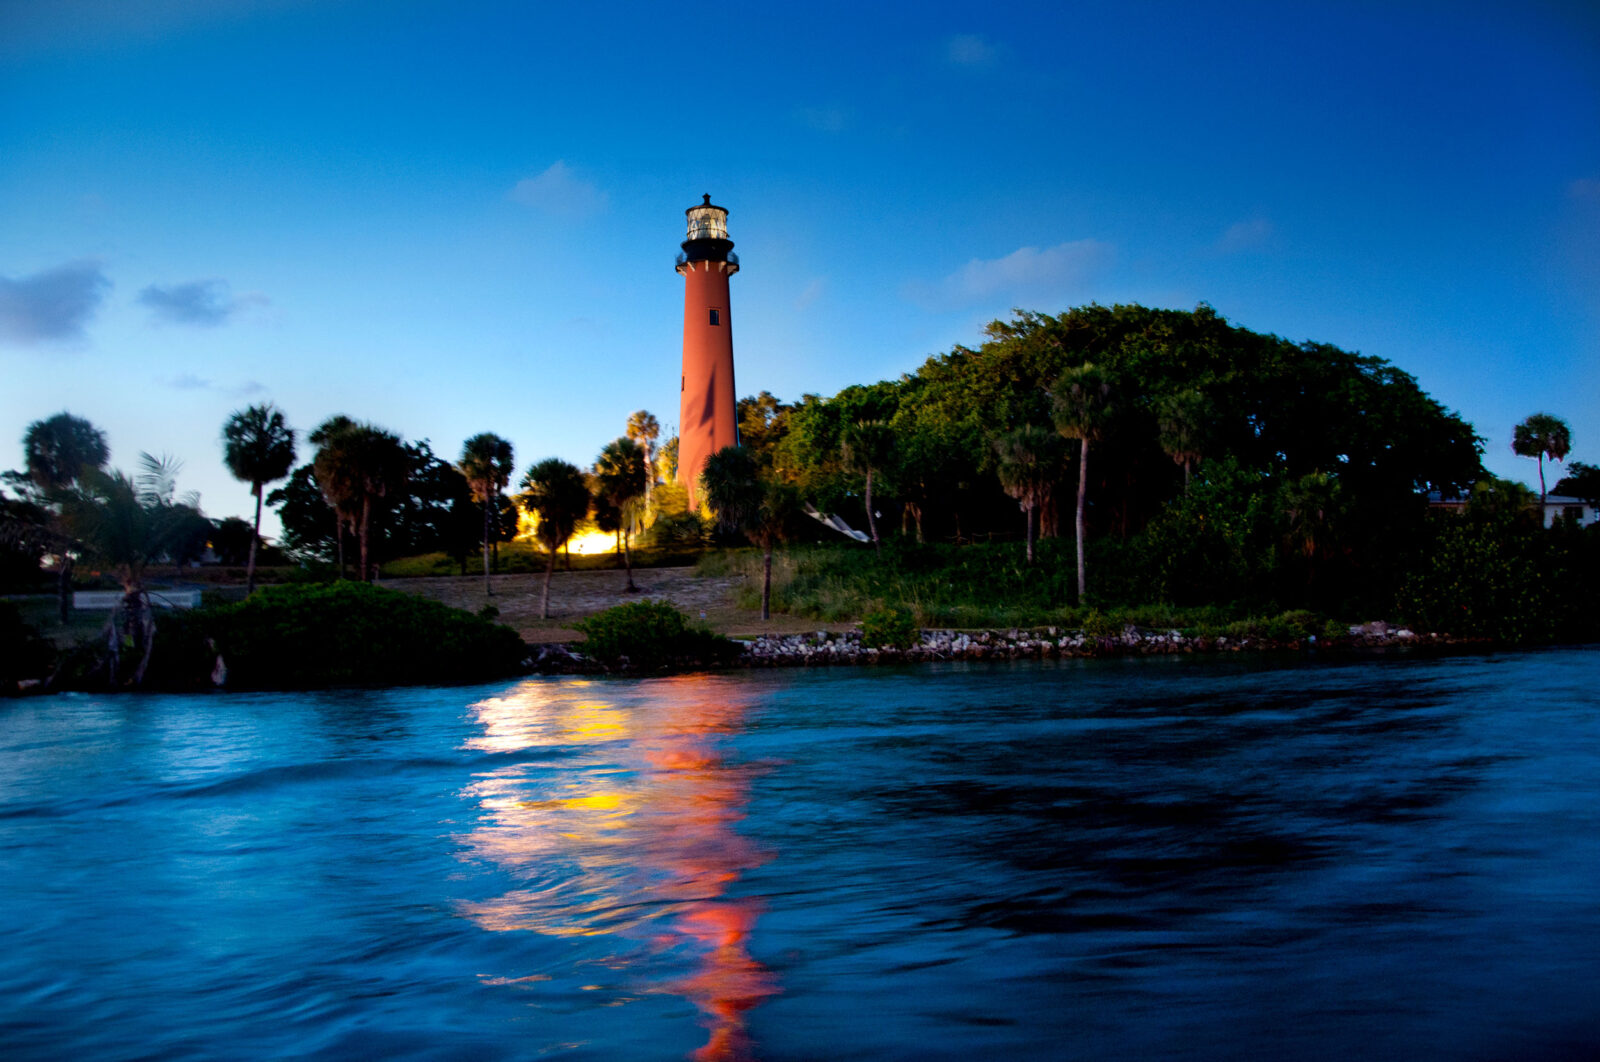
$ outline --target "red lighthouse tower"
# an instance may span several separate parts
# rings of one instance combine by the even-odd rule
[[[712,204],[708,193],[701,204],[687,209],[687,237],[676,260],[676,271],[686,278],[683,335],[683,364],[680,405],[678,479],[686,488],[691,512],[698,507],[697,480],[707,458],[721,448],[739,443],[738,438],[728,279],[741,268],[726,227],[727,209]]]

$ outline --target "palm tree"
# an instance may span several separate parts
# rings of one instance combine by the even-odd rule
[[[481,502],[483,511],[483,539],[482,544],[486,596],[492,596],[490,548],[492,523],[498,510],[501,492],[506,488],[514,471],[514,451],[511,442],[493,433],[481,433],[466,440],[457,467],[471,487],[475,498]]]
[[[1212,417],[1211,407],[1202,393],[1196,390],[1188,390],[1164,396],[1157,404],[1157,420],[1160,446],[1184,471],[1184,486],[1186,494],[1190,486],[1193,468],[1202,459],[1207,441],[1208,427]]]
[[[282,412],[269,402],[264,405],[253,405],[233,413],[223,427],[224,460],[231,474],[240,481],[250,483],[255,500],[255,516],[247,563],[247,595],[253,593],[264,485],[286,478],[293,467],[295,456],[295,433],[287,424]]]
[[[646,469],[645,504],[647,512],[652,504],[653,488],[656,478],[656,453],[655,442],[659,437],[660,427],[657,417],[645,410],[637,410],[629,416],[625,436],[639,445],[643,452]]]
[[[339,451],[340,439],[357,425],[349,416],[338,414],[325,421],[308,436],[308,441],[317,448],[313,463],[313,475],[326,503],[333,510],[335,521],[335,538],[340,580],[346,577],[345,534],[347,528],[353,526],[351,515],[357,492],[355,483],[348,475],[348,464]]]
[[[770,619],[770,593],[772,558],[775,545],[789,538],[801,507],[797,492],[773,473],[764,471],[754,454],[742,446],[729,446],[708,456],[700,477],[707,503],[724,529],[742,532],[763,551],[763,584],[761,602],[761,620]]]
[[[130,679],[135,686],[141,683],[153,648],[155,623],[143,579],[148,564],[161,559],[178,560],[193,547],[202,547],[211,526],[199,512],[197,494],[176,499],[176,476],[182,465],[170,458],[158,458],[141,453],[141,473],[133,479],[121,472],[88,471],[65,503],[67,518],[86,550],[115,571],[124,595],[107,626],[111,685],[117,685],[125,636],[140,660]]]
[[[342,416],[329,419],[310,437],[319,447],[314,463],[316,477],[325,497],[343,524],[353,530],[358,539],[360,579],[370,581],[374,572],[370,559],[370,534],[372,511],[378,501],[404,485],[408,472],[407,455],[398,436],[374,425],[356,422]],[[341,538],[341,575],[343,570]]]
[[[1313,472],[1285,483],[1281,489],[1280,502],[1287,523],[1287,544],[1302,555],[1306,563],[1306,584],[1309,591],[1314,580],[1318,558],[1327,554],[1338,530],[1338,517],[1342,502],[1342,489],[1339,480],[1325,473]]]
[[[995,439],[994,444],[998,459],[998,472],[1002,487],[1008,495],[1017,501],[1025,516],[1026,532],[1026,560],[1030,566],[1034,561],[1035,513],[1050,504],[1052,493],[1061,471],[1065,456],[1059,435],[1033,425],[1026,425]]]
[[[881,552],[881,544],[876,526],[873,502],[874,476],[889,462],[894,446],[894,436],[889,426],[881,421],[863,419],[846,426],[841,438],[841,454],[847,470],[864,476],[864,498],[869,529],[875,548]]]
[[[1086,363],[1076,369],[1068,370],[1057,382],[1053,391],[1054,414],[1057,431],[1065,438],[1081,440],[1075,527],[1077,559],[1077,595],[1079,603],[1083,602],[1086,591],[1085,540],[1085,511],[1087,487],[1087,464],[1091,442],[1103,438],[1113,413],[1112,386],[1108,375],[1091,363]]]
[[[104,434],[87,420],[64,411],[28,426],[23,439],[27,477],[41,494],[43,503],[59,511],[62,494],[76,486],[86,474],[102,470],[110,456]],[[58,585],[59,621],[64,624],[70,619],[72,604],[72,556],[70,539],[58,526],[53,536],[58,552]]]
[[[1570,428],[1564,420],[1551,414],[1541,412],[1530,416],[1515,427],[1512,445],[1513,452],[1520,456],[1537,458],[1539,462],[1540,492],[1541,511],[1545,503],[1546,491],[1543,461],[1546,455],[1556,461],[1563,460],[1570,450]]]
[[[590,495],[583,473],[575,466],[558,458],[547,458],[531,467],[523,479],[519,499],[536,518],[535,537],[549,553],[541,603],[541,619],[549,618],[548,606],[550,585],[558,552],[572,536],[578,523],[588,512]]]
[[[627,592],[638,592],[631,576],[630,535],[642,525],[649,474],[647,470],[645,450],[626,436],[615,440],[603,449],[596,463],[597,494],[605,498],[616,511],[627,575]]]

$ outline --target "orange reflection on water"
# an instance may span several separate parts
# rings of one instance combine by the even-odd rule
[[[486,930],[529,930],[552,936],[614,937],[634,943],[626,962],[648,990],[680,994],[699,1008],[711,1037],[692,1057],[710,1062],[750,1058],[745,1012],[779,991],[774,976],[749,954],[748,941],[760,912],[755,899],[726,895],[744,871],[761,864],[767,856],[736,829],[748,800],[752,769],[725,763],[721,740],[740,731],[749,705],[735,686],[711,676],[683,676],[646,683],[647,703],[624,709],[601,700],[602,684],[530,682],[509,695],[473,706],[484,732],[468,746],[484,752],[510,752],[545,747],[562,752],[547,771],[538,763],[515,762],[480,776],[469,791],[483,810],[477,828],[461,839],[468,856],[493,862],[518,876],[523,887],[465,908],[465,914]],[[663,960],[692,963],[690,974],[663,978],[649,972]]]

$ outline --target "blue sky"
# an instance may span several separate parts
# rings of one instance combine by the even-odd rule
[[[687,208],[705,191],[725,207],[743,264],[731,294],[739,391],[792,398],[905,373],[1019,306],[1052,312],[1094,300],[1188,308],[1203,300],[1241,326],[1389,358],[1485,435],[1490,470],[1532,482],[1535,466],[1508,453],[1512,424],[1543,409],[1572,423],[1576,458],[1600,463],[1600,19],[1588,3],[807,4],[764,16],[763,5],[546,5],[423,0],[0,0],[0,466],[17,466],[26,424],[66,407],[107,430],[117,465],[132,467],[140,450],[176,455],[211,516],[248,513],[250,496],[222,470],[218,430],[231,409],[270,399],[303,431],[336,412],[374,421],[453,458],[468,435],[494,430],[515,442],[520,468],[550,454],[587,464],[638,407],[676,421],[683,281],[671,271]]]

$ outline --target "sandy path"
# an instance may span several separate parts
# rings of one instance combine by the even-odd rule
[[[633,575],[639,594],[625,593],[625,572],[612,570],[555,572],[550,586],[550,620],[538,619],[543,575],[522,574],[493,576],[494,597],[485,596],[482,576],[393,579],[383,581],[388,588],[419,594],[468,611],[476,611],[488,603],[499,609],[499,621],[515,629],[529,643],[579,641],[583,637],[570,627],[573,622],[621,603],[645,599],[669,600],[693,618],[724,634],[738,636],[823,630],[849,630],[854,625],[778,615],[763,623],[757,610],[738,609],[733,602],[742,577],[701,577],[691,567],[639,569]]]

